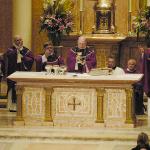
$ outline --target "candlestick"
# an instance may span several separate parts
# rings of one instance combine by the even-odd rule
[[[80,11],[83,11],[83,0],[80,0]]]
[[[131,12],[128,12],[128,34],[131,34]]]
[[[128,0],[128,6],[129,12],[132,12],[132,4],[131,0]]]
[[[84,31],[84,26],[83,28],[84,20],[84,11],[80,11],[80,33],[78,34],[82,35]]]

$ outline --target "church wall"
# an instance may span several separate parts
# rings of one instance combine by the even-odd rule
[[[0,0],[0,53],[2,53],[11,45],[12,37],[12,0]]]
[[[42,13],[42,9],[43,5],[42,4],[43,0],[32,0],[32,48],[35,54],[37,54],[42,52],[42,44],[46,41],[48,40],[46,34],[47,33],[40,33],[39,35],[39,22],[40,16]],[[116,0],[116,17],[115,15],[116,20],[117,32],[123,34],[127,34],[128,32],[128,1]],[[90,34],[92,33],[92,29],[95,24],[95,15],[94,6],[96,2],[96,0],[84,0],[83,23],[83,33],[86,34]],[[75,6],[74,4],[74,9],[72,10],[74,17],[74,26],[73,31],[75,31],[71,34],[79,35],[80,31],[80,1],[78,0],[74,0]]]

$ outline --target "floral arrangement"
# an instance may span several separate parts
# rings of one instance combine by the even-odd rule
[[[142,35],[147,39],[145,40],[150,40],[150,8],[146,8],[145,10],[141,10],[139,11],[137,16],[133,18],[133,25],[132,23],[133,32],[137,34],[137,41],[139,38],[139,34],[142,33]]]
[[[52,41],[53,45],[57,46],[60,45],[61,40],[63,35],[69,35],[70,32],[72,32],[73,20],[71,12],[71,10],[73,7],[73,2],[70,0],[44,0],[43,5],[43,13],[41,17],[40,18],[40,32],[42,31],[46,31],[48,35],[48,38]]]

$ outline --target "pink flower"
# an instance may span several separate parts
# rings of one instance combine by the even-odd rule
[[[64,25],[61,25],[58,30],[62,32],[65,28]]]
[[[44,8],[43,14],[40,18],[40,31],[47,31],[48,35],[48,36],[52,41],[52,39],[59,43],[63,34],[69,34],[72,30],[71,31],[72,25],[72,16],[71,11],[67,12],[69,11],[63,7],[63,4],[59,3],[59,0],[55,0],[55,7],[52,3],[48,3],[47,7]],[[63,0],[62,3],[65,3],[66,1],[67,0]],[[55,38],[52,37],[57,37],[57,41]],[[70,3],[69,1],[71,0],[68,0],[69,4]]]
[[[66,28],[71,27],[72,27],[72,22],[70,22],[66,24]]]

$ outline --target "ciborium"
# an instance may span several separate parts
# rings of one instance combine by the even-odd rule
[[[115,33],[115,7],[113,6],[115,6],[114,2],[115,4],[114,0],[98,0],[98,1],[95,6],[95,18],[96,16],[95,25],[96,29],[95,29],[94,33],[100,33],[104,34],[111,33]]]

